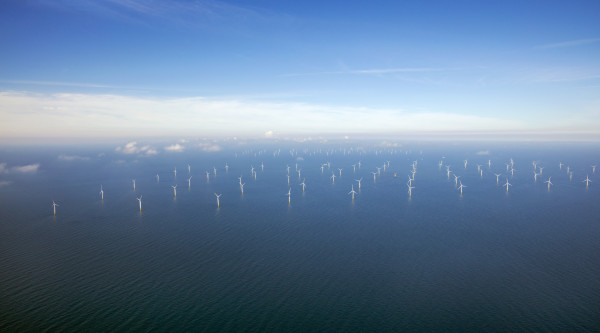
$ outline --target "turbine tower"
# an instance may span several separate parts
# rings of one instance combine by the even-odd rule
[[[52,202],[53,210],[54,215],[56,215],[56,207],[60,205],[56,204],[54,201]]]
[[[218,196],[215,192],[214,195],[215,195],[217,200],[217,205],[219,209],[220,206],[220,200],[219,200],[222,194],[218,194]]]
[[[139,210],[141,213],[142,209],[142,196],[141,196],[138,198],[137,199],[139,202]]]
[[[354,190],[353,186],[352,184],[352,188],[351,191],[347,194],[351,194],[352,196],[352,200],[354,200],[354,197],[357,192]]]

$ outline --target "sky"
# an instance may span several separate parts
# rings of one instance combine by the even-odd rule
[[[0,1],[0,143],[26,139],[80,138],[209,137],[233,136],[270,137],[334,135],[349,136],[373,135],[394,136],[488,133],[600,141],[600,1],[268,1],[53,0]]]

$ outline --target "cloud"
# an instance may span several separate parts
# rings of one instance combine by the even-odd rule
[[[25,173],[36,173],[40,165],[39,163],[34,163],[36,164],[30,164],[28,165],[11,167],[10,171],[12,172]]]
[[[128,143],[123,146],[119,146],[114,150],[123,154],[137,154],[150,156],[148,155],[154,155],[158,153],[157,150],[148,145],[140,146],[139,147],[136,141],[133,141]]]
[[[206,152],[216,152],[222,150],[222,149],[219,145],[212,143],[200,143],[196,146],[200,147],[200,149]]]
[[[445,112],[412,112],[398,108],[349,107],[287,102],[283,103],[271,103],[207,97],[163,98],[136,97],[117,95],[75,94],[35,94],[23,92],[0,92],[0,134],[5,137],[47,138],[68,136],[81,138],[106,137],[107,133],[112,137],[132,136],[143,136],[196,135],[200,132],[207,136],[265,136],[264,127],[277,128],[277,135],[353,134],[368,133],[413,133],[423,131],[458,131],[521,130],[526,128],[525,124],[513,119]],[[140,146],[135,140],[115,149],[124,154],[156,154],[156,150],[149,146]]]
[[[591,38],[589,39],[581,39],[561,42],[549,44],[540,45],[533,47],[536,49],[550,49],[559,48],[572,47],[590,44],[599,42],[600,38]]]
[[[185,147],[177,143],[178,144],[173,144],[164,148],[166,151],[175,152],[182,152],[185,148]]]
[[[475,154],[479,155],[490,155],[490,151],[488,150],[484,150],[486,151],[480,151]]]
[[[74,155],[60,154],[58,157],[59,160],[66,161],[86,161],[90,159],[89,157],[85,157]]]
[[[7,186],[11,184],[13,182],[7,181],[0,181],[0,187]]]
[[[268,130],[270,131],[266,131],[264,134],[264,136],[268,138],[272,138],[274,134],[272,130]]]
[[[282,75],[287,77],[296,76],[319,75],[336,75],[343,74],[366,75],[378,75],[400,73],[413,73],[434,72],[438,72],[451,70],[455,70],[457,69],[439,68],[417,67],[411,68],[379,68],[371,69],[353,70],[329,71],[318,72],[298,73],[288,74]]]
[[[7,168],[7,163],[0,163],[0,174],[4,173],[8,171]]]

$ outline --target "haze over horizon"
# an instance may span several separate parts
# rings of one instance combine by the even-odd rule
[[[236,1],[21,1],[8,0],[0,3],[0,43],[4,46],[0,74],[0,142],[38,141],[66,139],[162,137],[228,137],[355,136],[482,137],[507,139],[507,133],[521,139],[584,141],[600,141],[600,26],[597,21],[600,5],[598,1],[548,2],[541,1],[489,3],[477,1],[357,4],[344,2],[301,2],[260,1],[251,3]]]

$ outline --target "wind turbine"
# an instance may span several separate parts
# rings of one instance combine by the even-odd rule
[[[209,175],[210,175],[209,171],[205,171],[207,182],[211,181],[210,180]]]
[[[356,180],[354,180],[358,182],[358,187],[360,191],[361,188],[361,181],[363,180],[362,176],[360,179]]]
[[[491,168],[491,159],[489,159],[488,162],[488,167]]]
[[[353,173],[357,172],[356,171],[356,164],[351,165],[353,166]]]
[[[225,165],[226,172],[228,172],[228,169],[229,167],[227,163]]]
[[[551,182],[551,177],[548,177],[550,178],[546,181],[544,182],[548,184],[548,191],[550,190],[550,186],[554,184]]]
[[[335,183],[335,177],[336,177],[334,173],[332,173],[332,176],[330,178],[332,179],[332,183]]]
[[[220,200],[219,200],[222,195],[223,194],[218,194],[218,196],[215,192],[214,195],[215,195],[217,200],[217,205],[219,209],[220,205]]]
[[[499,176],[502,174],[494,174],[497,178],[497,185],[499,182]]]
[[[133,188],[134,192],[136,187],[135,179],[132,179]]]
[[[264,171],[264,162],[261,162],[261,171]]]
[[[290,169],[289,165],[286,166],[287,173],[289,176]]]
[[[176,178],[177,171],[175,166],[174,171],[174,177]]]
[[[595,174],[596,166],[597,165],[593,165],[591,166],[592,168],[592,173]]]
[[[292,203],[291,202],[291,188],[289,188],[289,190],[287,194],[288,196],[288,204]]]
[[[583,182],[586,182],[586,188],[588,188],[589,184],[589,182],[593,182],[589,179],[589,174],[584,181],[583,179]]]
[[[463,188],[468,186],[463,185],[462,182],[461,182],[459,187],[461,195],[463,194]]]
[[[301,176],[301,169],[299,169],[297,170],[298,174],[298,177],[300,180]]]
[[[170,186],[173,188],[174,196],[175,198],[176,196],[176,189],[177,185],[173,185],[175,186]]]
[[[322,164],[320,168],[322,173],[324,172],[324,168],[325,164]]]
[[[339,176],[341,177],[342,172],[342,168],[338,168],[339,172]]]
[[[213,167],[213,173],[216,178],[217,172],[217,171],[216,167]]]
[[[56,215],[56,207],[60,205],[57,204],[53,201],[52,203],[54,215]]]
[[[241,193],[243,196],[244,188],[245,183],[240,183]]]
[[[377,174],[380,175],[381,168],[377,167]]]
[[[534,182],[537,182],[537,176],[542,174],[539,174],[534,171]]]
[[[450,178],[449,179],[450,176],[450,172],[451,174],[450,167],[449,165],[446,166],[447,170],[447,176],[449,180]]]
[[[191,175],[188,179],[188,188],[191,188],[191,180],[192,176]]]
[[[458,176],[454,175],[455,179],[455,185],[458,185],[458,179],[462,177],[460,176]]]
[[[192,173],[191,172],[191,168],[190,164],[186,165],[188,166],[188,174]]]
[[[100,192],[101,196],[101,200],[103,200],[103,188],[101,184],[101,188]]]
[[[377,172],[370,172],[373,174],[374,182],[376,182],[376,180]]]
[[[416,188],[414,187],[412,187],[411,184],[407,184],[409,196],[409,199],[412,195],[412,189]]]
[[[158,184],[159,180],[159,174],[156,174],[156,181]]]
[[[354,190],[353,186],[352,184],[352,188],[350,192],[347,193],[352,195],[352,200],[354,200],[354,197],[357,192]]]
[[[466,169],[468,161],[465,159],[464,162],[464,168]]]
[[[238,177],[239,183],[241,187],[242,185],[242,176]]]
[[[139,202],[139,209],[141,213],[142,209],[142,196],[141,196],[138,198],[137,199]]]
[[[511,186],[513,185],[508,182],[508,179],[506,179],[506,183],[503,185],[506,186],[506,190],[508,193],[508,189],[510,185]]]
[[[287,175],[287,180],[288,186],[290,183],[290,177],[291,176]]]
[[[543,175],[543,171],[544,167],[539,167],[540,171],[540,175]]]
[[[304,193],[305,190],[305,185],[306,187],[305,183],[305,179],[303,179],[302,183],[299,184],[302,186],[303,190]]]

